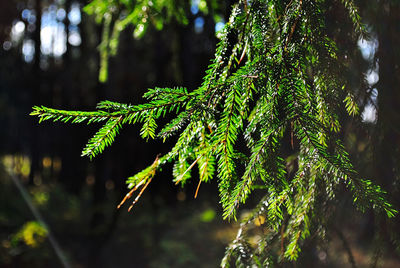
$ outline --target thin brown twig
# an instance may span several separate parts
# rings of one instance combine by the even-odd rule
[[[128,208],[128,212],[131,211],[131,210],[133,207],[137,202],[143,193],[145,189],[146,189],[150,182],[151,182],[152,178],[151,177],[143,187],[135,199],[132,203],[130,207]]]
[[[132,194],[143,184],[145,180],[143,180],[139,183],[132,189],[128,192],[120,203],[117,207],[118,210],[126,201],[127,200],[130,198],[131,198]]]
[[[181,175],[180,176],[176,182],[175,183],[176,186],[183,178],[186,173],[193,168],[193,167],[204,154],[203,154],[201,155],[190,165],[188,169],[186,169],[186,171]]]
[[[156,169],[159,163],[159,160],[160,154],[158,154],[155,159],[151,166],[153,168],[149,173],[149,174],[144,177],[139,183],[135,185],[135,187],[128,192],[120,203],[117,207],[118,210],[126,201],[127,200],[131,198],[133,193],[142,185],[146,182],[146,183],[137,196],[130,207],[129,207],[128,211],[130,211],[134,204],[137,202],[144,191],[145,190],[155,174]],[[146,181],[147,179],[147,183]]]
[[[246,43],[241,56],[239,62],[238,60],[238,65],[240,65],[240,64],[244,58],[246,54],[247,48],[247,41]]]
[[[196,199],[197,197],[201,182],[202,182],[202,178],[204,177],[204,174],[206,170],[208,163],[209,162],[205,162],[204,166],[205,164],[205,166],[200,176],[199,182],[195,193],[194,198]]]
[[[197,187],[194,197],[194,199],[196,199],[198,194],[198,193],[202,180],[200,179],[198,184]]]

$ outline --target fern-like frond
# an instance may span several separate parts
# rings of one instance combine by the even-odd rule
[[[72,111],[60,110],[46,107],[42,106],[33,106],[33,110],[30,114],[31,116],[35,116],[39,117],[39,121],[40,123],[44,121],[50,120],[55,122],[59,121],[65,123],[71,122],[72,123],[80,123],[87,122],[88,124],[97,122],[101,122],[110,119],[111,115],[104,111],[87,112],[81,111]]]
[[[115,118],[109,119],[105,125],[101,128],[98,131],[88,142],[82,152],[82,156],[87,156],[91,159],[102,152],[104,149],[112,144],[119,131],[121,127],[121,123],[122,117],[118,117],[120,118]]]

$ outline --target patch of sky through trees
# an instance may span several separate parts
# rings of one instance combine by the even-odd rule
[[[367,71],[365,78],[369,86],[372,88],[369,102],[366,104],[362,113],[362,118],[363,122],[376,123],[377,117],[377,112],[376,108],[378,95],[378,90],[374,86],[379,80],[379,65],[377,62],[372,68]],[[371,38],[370,40],[360,39],[358,41],[358,45],[360,49],[362,55],[364,59],[371,63],[373,62],[378,46],[378,40],[375,38]]]
[[[72,46],[79,46],[81,43],[81,37],[78,25],[81,23],[81,9],[79,3],[73,3],[68,13],[58,2],[56,2],[43,9],[42,13],[40,35],[41,48],[40,48],[42,56],[47,57],[49,56],[57,58],[61,57],[67,51],[67,42]],[[30,38],[32,34],[36,29],[36,19],[35,9],[27,7],[21,11],[21,20],[15,20],[11,28],[10,39],[5,41],[2,46],[4,50],[8,50],[13,47],[17,47],[21,44],[22,55],[24,60],[29,63],[33,60],[35,53],[35,45],[34,40]],[[68,32],[65,25],[68,25]],[[67,24],[66,19],[70,22]]]

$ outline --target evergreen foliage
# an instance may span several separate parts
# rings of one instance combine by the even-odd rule
[[[201,86],[191,92],[182,87],[149,89],[144,96],[146,102],[136,105],[124,104],[106,101],[99,103],[95,112],[57,110],[41,106],[34,106],[31,115],[38,116],[40,122],[48,120],[75,123],[102,123],[103,125],[83,149],[82,156],[94,157],[104,151],[105,147],[110,146],[123,126],[138,123],[142,125],[141,136],[146,139],[178,137],[176,143],[167,154],[157,157],[152,165],[127,180],[129,192],[120,206],[137,190],[141,189],[133,204],[137,201],[158,170],[168,162],[172,162],[174,182],[182,185],[192,177],[191,170],[197,164],[201,183],[217,178],[224,219],[236,219],[238,207],[246,201],[251,193],[257,190],[264,196],[255,210],[243,223],[236,239],[227,250],[221,266],[228,267],[234,263],[239,267],[250,265],[264,267],[280,261],[297,259],[303,242],[312,234],[321,234],[326,226],[324,219],[329,213],[324,205],[334,202],[337,192],[345,186],[353,195],[356,206],[362,210],[371,207],[393,218],[397,211],[385,200],[385,192],[378,186],[357,174],[339,137],[341,129],[339,113],[345,109],[350,116],[358,115],[358,106],[340,73],[348,68],[338,60],[337,49],[326,28],[324,18],[331,1],[299,0],[294,1],[254,0],[234,4],[229,21],[219,35],[220,39],[214,58],[207,71]],[[115,4],[117,8],[124,7],[125,18],[115,20],[113,34],[106,31],[100,53],[113,53],[118,32],[131,23],[135,25],[135,35],[140,36],[151,20],[159,29],[165,18],[178,18],[182,23],[186,21],[181,7],[174,6],[175,1],[138,1],[137,5],[129,1],[115,1],[110,5],[106,0],[95,0],[85,8],[90,13],[94,13],[99,21],[104,20],[105,30],[112,23],[108,16]],[[246,227],[260,217],[265,220],[264,224],[270,231],[263,237],[255,250],[246,241]],[[356,37],[366,34],[353,1],[341,0],[355,28]],[[167,114],[173,114],[173,119],[158,130],[157,119],[165,118]],[[160,19],[156,12],[165,8],[167,17]],[[99,78],[105,80],[107,70],[101,69]],[[291,149],[291,154],[283,153],[286,142]],[[273,247],[276,243],[281,243],[281,250]],[[116,39],[110,42],[109,36]]]

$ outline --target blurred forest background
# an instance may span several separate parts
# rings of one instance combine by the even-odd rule
[[[127,213],[126,209],[116,210],[117,205],[126,193],[125,179],[146,167],[158,153],[168,148],[168,144],[157,141],[146,142],[139,137],[137,127],[125,128],[112,147],[93,161],[79,157],[83,146],[96,128],[45,123],[38,126],[36,118],[28,117],[32,106],[38,105],[71,110],[92,110],[99,101],[110,100],[125,103],[139,103],[146,88],[183,85],[192,90],[201,83],[204,72],[213,56],[217,40],[215,33],[227,20],[233,1],[220,1],[218,9],[205,15],[198,9],[204,0],[182,1],[190,21],[185,27],[172,20],[161,32],[151,27],[140,41],[135,39],[130,28],[121,33],[117,56],[110,57],[108,83],[98,83],[99,61],[98,47],[101,40],[102,27],[81,10],[89,1],[81,0],[0,0],[0,177],[0,267],[182,267],[217,267],[224,254],[225,247],[236,235],[237,223],[222,222],[216,182],[201,186],[197,200],[193,198],[196,186],[189,184],[183,190],[171,182],[171,170],[164,170],[144,194],[131,213]],[[373,179],[389,193],[389,199],[398,209],[400,204],[400,48],[400,5],[398,1],[364,0],[359,2],[360,11],[371,35],[369,40],[352,41],[350,23],[338,1],[332,1],[332,7],[326,20],[339,49],[346,52],[352,72],[345,75],[352,86],[361,110],[360,121],[345,119],[343,137],[357,168],[363,176]],[[297,267],[350,267],[355,263],[360,267],[400,267],[399,252],[391,241],[400,228],[399,216],[390,222],[369,212],[361,214],[353,209],[351,196],[337,202],[341,217],[332,223],[332,231],[324,249],[307,245]],[[214,21],[215,13],[223,19]],[[385,239],[377,240],[377,234]]]

